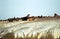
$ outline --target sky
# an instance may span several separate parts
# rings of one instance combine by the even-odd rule
[[[23,17],[27,15],[28,14],[30,14],[32,16],[39,16],[37,15],[42,16],[40,15],[47,16],[53,16],[55,12],[56,13],[60,15],[60,0],[0,0],[0,19],[5,19],[15,17]]]

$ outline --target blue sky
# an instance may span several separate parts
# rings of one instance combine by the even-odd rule
[[[28,15],[26,14],[31,14],[31,17],[33,15],[34,16],[43,15],[44,16],[48,16],[49,15],[50,16],[54,14],[55,13],[59,14],[60,16],[60,0],[0,0],[0,19],[5,19],[13,17],[22,17]]]

